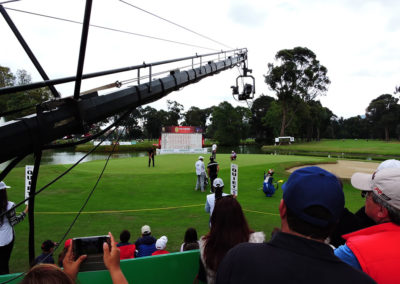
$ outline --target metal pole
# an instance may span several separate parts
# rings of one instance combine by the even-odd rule
[[[29,248],[29,262],[30,266],[33,266],[35,258],[35,235],[34,214],[35,196],[37,180],[39,172],[40,164],[41,160],[42,152],[43,151],[39,150],[35,152],[35,161],[33,174],[32,176],[31,187],[29,195],[28,220],[29,218],[29,244],[28,242]]]
[[[88,32],[89,28],[91,12],[92,0],[87,0],[86,3],[84,19],[81,38],[80,52],[79,55],[77,71],[75,87],[74,94],[74,99],[78,99],[79,97],[80,90],[82,78],[83,68],[84,62],[87,43]]]
[[[24,39],[8,14],[2,5],[0,5],[0,11],[6,21],[10,27],[16,37],[38,71],[43,79],[44,80],[49,80],[49,78],[40,64],[33,53]],[[55,98],[60,98],[60,96],[58,92],[54,86],[53,85],[49,85],[48,87]]]

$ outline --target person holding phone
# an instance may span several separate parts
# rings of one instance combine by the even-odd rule
[[[113,235],[109,232],[108,234],[110,238],[111,246],[106,242],[103,243],[103,257],[104,263],[112,278],[113,284],[126,284],[128,283],[120,267],[120,252],[116,245]],[[68,248],[68,250],[65,257],[63,261],[64,273],[66,274],[74,281],[76,280],[80,265],[87,257],[87,255],[83,255],[79,256],[76,260],[74,260],[73,249],[73,241]],[[27,276],[30,274],[28,272]]]

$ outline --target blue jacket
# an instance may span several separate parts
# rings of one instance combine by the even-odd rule
[[[136,257],[138,257],[151,256],[154,251],[156,251],[156,247],[155,246],[156,240],[153,236],[149,235],[145,235],[137,239],[136,243],[135,241],[136,248],[138,252]]]

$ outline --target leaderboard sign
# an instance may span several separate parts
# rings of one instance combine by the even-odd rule
[[[202,133],[203,131],[201,127],[191,126],[170,126],[166,127],[163,127],[159,144],[161,145],[160,150],[156,153],[164,154],[179,153],[183,154],[188,153],[205,153],[207,149],[203,149],[203,137]]]

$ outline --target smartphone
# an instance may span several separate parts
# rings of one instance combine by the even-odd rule
[[[79,271],[87,271],[102,270],[106,270],[103,259],[103,245],[105,242],[109,244],[109,248],[111,248],[110,243],[111,243],[110,238],[108,235],[96,236],[85,237],[73,238],[73,251],[75,260],[79,258],[82,255],[88,255],[85,261],[81,263]]]

